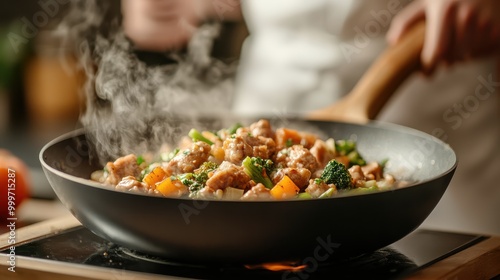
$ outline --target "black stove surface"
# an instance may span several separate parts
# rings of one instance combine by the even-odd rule
[[[248,268],[243,265],[209,266],[174,263],[157,257],[149,256],[120,247],[97,236],[85,228],[81,226],[25,243],[16,247],[16,255],[40,259],[69,263],[162,275],[202,279],[323,279],[327,278],[346,279],[390,279],[401,278],[466,248],[486,238],[482,236],[423,230],[418,230],[392,245],[369,254],[347,260],[336,260],[320,264],[312,260],[308,262],[304,261],[308,266],[298,271],[272,271],[261,268]],[[6,249],[2,254],[9,254]]]

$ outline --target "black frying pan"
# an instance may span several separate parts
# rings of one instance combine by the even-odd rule
[[[195,263],[220,262],[250,263],[315,257],[320,259],[327,253],[333,257],[353,256],[380,248],[392,243],[408,234],[421,224],[439,201],[451,179],[457,163],[455,153],[444,143],[424,133],[400,126],[373,122],[367,125],[317,121],[301,121],[287,120],[288,127],[303,127],[306,123],[311,131],[321,131],[326,135],[339,139],[356,138],[361,153],[369,160],[390,159],[387,170],[401,180],[412,182],[411,186],[389,191],[354,196],[292,201],[194,201],[186,199],[155,197],[132,193],[120,192],[88,180],[91,172],[103,168],[96,162],[89,160],[90,143],[86,141],[81,130],[60,137],[47,144],[41,151],[40,158],[44,171],[57,196],[82,224],[98,235],[117,244],[146,253],[163,256],[176,261]]]
[[[405,236],[421,224],[439,201],[452,177],[457,163],[455,153],[443,142],[422,132],[399,126],[374,122],[359,124],[328,121],[308,121],[288,119],[274,120],[274,127],[283,125],[322,133],[322,137],[332,137],[336,139],[356,139],[360,151],[366,159],[379,161],[389,157],[387,172],[395,175],[399,179],[411,182],[410,186],[394,190],[360,195],[320,199],[281,201],[198,201],[182,199],[155,197],[132,193],[119,192],[89,180],[91,172],[103,168],[96,161],[89,158],[92,154],[92,144],[86,141],[83,131],[77,131],[60,137],[47,144],[40,153],[40,160],[47,177],[59,198],[83,225],[98,235],[113,242],[141,252],[165,257],[175,261],[193,263],[253,263],[290,260],[320,262],[330,258],[340,258],[353,256],[372,251],[390,244]],[[196,127],[200,129],[222,128],[239,120],[212,119],[205,122],[209,127],[200,127],[200,123],[188,123],[182,120],[175,123],[185,128]],[[367,118],[373,117],[374,106],[365,106]],[[375,90],[380,94],[391,90]]]

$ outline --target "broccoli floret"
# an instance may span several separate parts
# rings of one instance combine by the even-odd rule
[[[265,168],[266,174],[266,175],[270,175],[274,170],[274,164],[272,160],[268,159],[264,159],[257,157],[254,158],[254,163],[259,165]]]
[[[355,165],[366,165],[366,162],[357,150],[357,146],[355,141],[349,140],[338,140],[335,144],[335,148],[338,153],[343,156],[347,156],[349,159],[349,164],[350,166]]]
[[[184,185],[188,187],[191,192],[199,191],[201,189],[205,186],[206,182],[209,178],[209,173],[214,171],[218,166],[216,163],[207,161],[205,162],[197,169],[192,173],[186,173],[178,176],[178,178]]]
[[[210,145],[214,144],[214,143],[205,137],[197,130],[193,128],[189,131],[188,135],[194,142],[199,141],[205,142],[206,143]]]
[[[180,180],[182,184],[186,186],[192,192],[194,192],[199,190],[202,188],[204,184],[202,184],[196,180],[195,181],[194,174],[195,173],[185,173],[180,175],[179,175],[175,178],[179,180]]]
[[[350,166],[355,165],[359,165],[361,166],[366,165],[366,162],[359,153],[359,152],[355,150],[355,151],[350,152],[347,156],[349,159]]]
[[[273,162],[267,158],[267,160],[257,157],[247,157],[243,160],[242,164],[244,168],[245,173],[249,175],[251,179],[257,183],[262,183],[266,188],[271,189],[275,186],[267,175],[272,173],[273,167]]]
[[[356,149],[356,144],[354,141],[350,140],[339,140],[335,142],[335,148],[338,153],[343,156],[348,155],[348,154]]]
[[[202,175],[203,174],[208,176],[208,173],[212,172],[216,169],[218,168],[218,164],[214,162],[208,161],[206,161],[197,169],[193,172],[196,174]]]
[[[320,178],[327,184],[333,184],[339,189],[348,189],[352,187],[352,178],[346,167],[341,163],[335,160],[331,160],[326,166]]]

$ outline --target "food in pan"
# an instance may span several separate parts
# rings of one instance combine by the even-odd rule
[[[107,163],[103,170],[98,170],[92,174],[91,179],[123,191],[134,191],[154,195],[169,197],[187,197],[195,199],[264,200],[325,198],[346,194],[352,194],[377,191],[395,187],[395,177],[384,173],[384,163],[366,162],[357,149],[355,141],[347,140],[321,139],[315,134],[283,127],[273,129],[268,120],[263,119],[246,126],[236,125],[232,128],[222,129],[216,132],[191,130],[175,149],[167,149],[155,157],[144,155],[139,156],[131,154]]]

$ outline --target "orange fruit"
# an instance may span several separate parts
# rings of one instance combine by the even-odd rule
[[[0,149],[0,218],[2,222],[6,222],[6,219],[10,217],[17,217],[17,214],[19,207],[26,198],[29,197],[29,169],[23,161],[14,155],[4,149]]]

